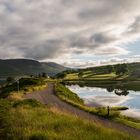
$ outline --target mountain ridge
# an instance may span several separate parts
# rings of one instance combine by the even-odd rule
[[[52,76],[58,73],[68,69],[68,68],[54,62],[40,62],[36,60],[28,59],[4,59],[6,60],[0,59],[0,77],[16,76],[31,75],[37,75],[44,72],[50,76]]]

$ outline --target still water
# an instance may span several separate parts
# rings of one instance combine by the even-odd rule
[[[108,106],[127,106],[129,109],[125,111],[122,112],[122,114],[124,114],[128,116],[135,117],[140,119],[140,91],[135,92],[130,90],[130,91],[114,89],[115,90],[111,91],[105,88],[89,87],[81,87],[78,85],[70,85],[72,86],[67,86],[69,89],[75,93],[77,93],[78,96],[84,100],[85,104],[91,106],[97,104],[95,105]]]

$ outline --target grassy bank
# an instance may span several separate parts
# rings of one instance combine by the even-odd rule
[[[128,126],[138,129],[140,129],[140,121],[138,120],[123,116],[124,115],[120,115],[120,111],[123,110],[129,109],[126,107],[111,107],[109,112],[109,116],[108,113],[108,109],[104,107],[89,107],[83,104],[85,103],[81,102],[76,102],[76,100],[72,100],[74,99],[70,97],[72,96],[76,96],[78,101],[79,100],[81,99],[76,95],[76,94],[72,92],[63,85],[61,84],[57,84],[55,88],[57,95],[60,99],[76,107],[78,107],[78,108],[90,113],[93,114],[103,117],[110,119],[117,122],[122,123]]]
[[[60,99],[68,103],[73,105],[74,106],[78,107],[78,108],[87,111],[85,112],[89,112],[93,114],[99,115],[99,116],[112,118],[120,115],[120,111],[119,113],[120,110],[125,110],[129,108],[123,106],[121,107],[111,107],[110,110],[109,115],[108,117],[108,112],[107,108],[103,107],[89,107],[85,105],[83,100],[78,97],[77,94],[74,93],[67,88],[63,85],[61,84],[57,84],[55,88],[57,95]]]
[[[57,84],[55,88],[56,88],[57,95],[62,99],[65,100],[73,101],[74,102],[81,105],[84,105],[84,101],[78,97],[78,95],[74,93],[67,88],[61,84]]]
[[[91,139],[98,140],[136,140],[136,138],[117,131],[105,128],[101,126],[98,126],[92,123],[67,114],[61,112],[55,108],[49,108],[45,106],[41,105],[41,104],[34,100],[28,100],[12,102],[5,100],[0,100],[0,121],[2,125],[1,124],[0,133],[0,138],[10,140],[47,140],[82,140],[80,139],[89,140],[93,140]]]
[[[0,88],[0,98],[16,98],[18,99],[22,97],[22,95],[30,93],[34,91],[37,91],[42,89],[46,87],[47,87],[47,83],[46,83],[45,79],[41,78],[22,78],[19,80],[19,84],[18,86],[16,82],[7,84],[4,86]],[[18,91],[18,87],[19,85],[19,89]]]

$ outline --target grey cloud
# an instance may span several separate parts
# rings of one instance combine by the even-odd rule
[[[95,0],[41,0],[19,0],[21,1],[13,0],[12,1],[6,0],[1,0],[0,3],[0,58],[26,57],[40,60],[52,58],[62,57],[67,54],[69,55],[86,53],[90,52],[94,55],[100,55],[104,53],[105,55],[108,50],[108,47],[111,48],[109,53],[112,54],[120,53],[117,50],[119,45],[123,42],[127,42],[126,37],[131,35],[130,40],[133,40],[135,34],[140,34],[139,27],[139,21],[140,12],[139,8],[140,0],[131,1],[133,0],[101,0],[103,1]],[[118,28],[123,26],[129,26],[122,32],[126,32],[118,35]],[[7,53],[3,52],[4,47]],[[127,31],[131,28],[131,32]],[[136,22],[132,22],[133,19]]]
[[[113,20],[117,21],[119,18],[119,20],[124,18],[124,14],[126,16],[131,16],[129,15],[129,11],[130,13],[134,13],[140,10],[136,9],[140,7],[139,6],[140,2],[137,0],[133,1],[129,0],[123,0],[125,1],[119,0],[106,0],[98,1],[100,0],[95,0],[93,1],[89,1],[90,5],[86,5],[85,3],[85,8],[84,8],[80,11],[79,12],[79,18],[80,16],[83,20],[83,18],[87,20],[91,19],[96,20],[96,18],[100,20],[101,21],[105,20],[106,22],[106,19],[110,21],[112,20],[113,22]],[[128,12],[128,15],[127,14],[126,12]],[[135,11],[132,11],[133,10]]]
[[[128,31],[127,33],[131,34],[135,33],[133,34],[138,33],[140,32],[140,16],[139,16],[137,17],[136,17],[134,22],[129,26]]]
[[[19,48],[24,52],[23,57],[28,57],[36,59],[41,60],[45,58],[46,58],[46,56],[49,58],[53,58],[57,57],[64,51],[63,44],[60,40],[47,40],[43,43],[45,44],[41,43],[36,45],[28,48],[28,49],[25,47]]]
[[[108,33],[107,32],[103,33],[97,33],[92,36],[91,37],[91,42],[93,42],[96,46],[105,45],[109,43],[115,41],[113,40],[117,40],[118,39],[114,36],[112,36]]]

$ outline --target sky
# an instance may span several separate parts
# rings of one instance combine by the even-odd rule
[[[140,0],[0,0],[0,59],[6,59],[23,58],[34,59],[40,61],[53,61],[62,64],[66,66],[75,67],[86,67],[90,66],[110,64],[114,63],[133,62],[140,62]]]

